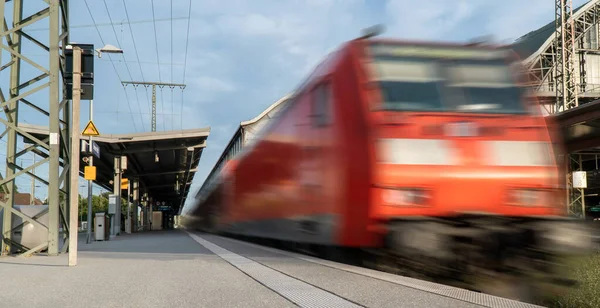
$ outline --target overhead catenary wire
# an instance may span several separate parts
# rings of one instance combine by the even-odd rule
[[[156,18],[155,13],[154,0],[151,0],[152,13],[154,22],[153,24],[154,26],[155,46],[158,65],[157,64],[158,72],[159,82],[162,83],[161,71],[160,62],[160,54],[158,46],[158,40],[156,24]],[[162,88],[161,89],[160,93],[161,101],[161,106],[162,112],[164,115],[164,102]],[[163,116],[163,130],[166,130],[165,123],[165,119]]]
[[[69,28],[73,29],[76,28],[89,28],[97,26],[98,27],[104,27],[111,26],[113,23],[98,23],[96,24],[87,24],[73,25],[69,25]],[[185,20],[189,17],[185,16],[179,16],[181,17],[164,18],[156,19],[156,22],[167,22],[173,20]],[[136,24],[151,23],[155,21],[151,19],[144,19],[146,20],[141,20],[129,21],[126,23],[131,24]],[[27,32],[43,31],[47,31],[50,29],[46,27],[40,28],[32,28],[27,30]],[[121,22],[117,24],[122,24]]]
[[[128,106],[129,106],[130,112],[132,112],[131,116],[135,131],[137,132],[137,126],[135,122],[135,120],[133,116],[133,110],[132,110],[130,101],[126,90],[124,89]],[[93,24],[96,24],[95,20],[92,13],[88,3],[87,0],[84,0],[87,9]],[[109,58],[110,60],[111,58],[111,63],[120,82],[121,81],[122,81],[115,64],[110,54],[108,54]],[[96,25],[96,30],[103,45],[105,45],[105,43],[100,32],[99,28]]]
[[[158,72],[159,82],[163,83],[162,82],[160,67],[160,60],[158,44],[158,39],[156,25],[155,11],[154,4],[154,0],[151,0],[152,12],[154,23],[153,22],[154,26],[155,46],[158,65]]]
[[[192,4],[192,0],[189,0],[188,15],[188,21],[186,39],[186,43],[184,59],[184,63],[183,78],[182,83],[185,84],[186,75],[187,63],[187,59],[189,43],[189,38],[191,19]],[[181,106],[180,119],[181,127],[183,130],[183,116],[184,112],[183,111],[184,95],[182,90],[181,99]]]
[[[171,32],[171,71],[170,75],[171,83],[173,83],[174,82],[173,77],[174,79],[173,72],[174,67],[173,62],[173,43],[174,39],[173,34],[173,0],[171,0],[170,3],[170,10],[171,24],[170,22]],[[173,88],[171,88],[171,100],[170,98],[171,104],[171,113],[174,113],[174,107],[173,92]],[[174,129],[174,120],[171,116],[171,129]]]
[[[134,34],[133,35],[133,30],[131,26],[131,22],[128,22],[128,24],[133,45],[139,67],[142,80],[144,83],[146,81],[143,70],[141,64],[142,63],[140,59]],[[127,21],[130,21],[130,18],[128,12],[127,6],[125,2],[125,0],[122,0]],[[148,92],[146,88],[145,92],[148,103],[148,110],[150,113],[151,109],[151,100]],[[157,62],[157,63],[160,67],[160,63]]]
[[[115,28],[106,0],[103,0],[108,16],[114,35],[118,45],[122,47],[122,40],[120,41]],[[137,91],[135,91],[136,99],[140,112],[140,116],[142,128],[143,131],[144,129],[144,118],[141,114],[142,110],[141,111],[141,106],[139,102],[139,96]],[[133,78],[131,71],[127,62],[124,62],[127,71],[130,78],[130,79],[134,79]],[[125,59],[125,55],[123,54],[122,53],[123,59]]]

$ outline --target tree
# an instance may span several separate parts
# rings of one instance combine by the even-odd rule
[[[103,196],[104,195],[98,196],[92,195],[92,217],[97,213],[108,213],[108,198]],[[79,196],[79,213],[83,221],[87,221],[88,205],[88,201],[86,197]]]
[[[94,215],[97,213],[105,212],[104,213],[108,214],[108,209],[109,199],[110,193],[107,192],[100,194],[100,196],[92,196],[92,214]],[[83,215],[83,221],[87,221],[87,198],[82,198],[84,197],[79,196],[79,204],[80,216]],[[121,197],[121,212],[123,217],[126,217],[127,213],[127,200]]]

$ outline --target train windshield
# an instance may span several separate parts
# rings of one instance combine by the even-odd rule
[[[443,50],[429,49],[409,49],[400,49],[386,50],[372,48],[374,58],[370,62],[371,70],[375,75],[375,80],[382,91],[383,105],[383,110],[404,111],[430,111],[484,113],[517,114],[527,114],[528,110],[524,104],[524,93],[515,80],[503,54],[492,51],[476,51],[465,49],[454,49],[454,53]]]

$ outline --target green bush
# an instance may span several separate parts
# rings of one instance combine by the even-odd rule
[[[567,260],[569,271],[572,277],[581,283],[572,289],[564,295],[551,297],[543,304],[551,308],[563,308],[570,307],[584,308],[591,307],[600,307],[600,252],[593,255],[585,257],[574,257]]]

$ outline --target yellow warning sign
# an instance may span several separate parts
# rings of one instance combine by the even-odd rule
[[[100,134],[96,127],[92,121],[89,121],[88,123],[82,132],[82,135],[85,136],[99,136]]]
[[[122,179],[121,182],[121,189],[124,190],[128,189],[129,185],[129,179]]]
[[[84,178],[87,180],[92,180],[92,181],[96,180],[96,167],[94,166],[85,166],[84,169]]]

